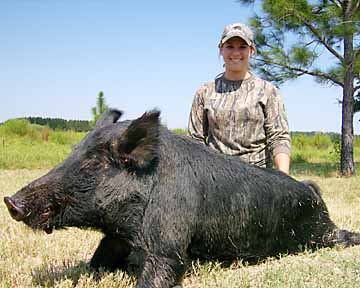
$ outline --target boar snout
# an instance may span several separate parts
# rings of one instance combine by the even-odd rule
[[[8,209],[10,214],[15,220],[20,221],[24,220],[26,216],[25,213],[25,212],[22,207],[15,202],[11,197],[4,197],[4,201]]]

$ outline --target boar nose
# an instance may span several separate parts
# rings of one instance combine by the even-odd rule
[[[22,221],[25,217],[25,213],[23,209],[17,205],[15,201],[9,197],[4,197],[4,201],[8,209],[10,214],[12,217],[13,218],[18,221]]]

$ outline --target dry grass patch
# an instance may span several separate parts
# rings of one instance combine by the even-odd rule
[[[17,190],[34,179],[44,174],[47,170],[0,170],[0,283],[0,287],[135,287],[135,280],[125,273],[121,272],[113,273],[102,272],[95,274],[88,268],[88,263],[102,235],[98,232],[73,228],[55,232],[49,236],[42,232],[35,233],[21,223],[17,223],[11,219],[2,200],[3,196],[11,195]],[[298,255],[283,256],[278,259],[268,259],[256,265],[247,265],[239,261],[228,267],[222,267],[221,263],[213,262],[201,264],[194,261],[184,281],[184,288],[213,287],[221,288],[240,287],[322,287],[326,288],[337,287],[356,287],[360,282],[360,247],[345,248],[338,247],[333,249],[321,249],[315,252],[305,252]],[[309,176],[316,181],[321,187],[332,218],[339,227],[360,231],[360,177],[356,176],[352,178],[338,178],[334,177],[324,178]],[[298,179],[305,178],[300,175]]]

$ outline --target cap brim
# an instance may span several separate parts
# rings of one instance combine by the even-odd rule
[[[252,46],[253,46],[253,44],[251,40],[242,33],[239,33],[239,31],[234,32],[236,33],[230,33],[227,35],[222,39],[221,40],[221,44],[223,44],[230,39],[236,37],[238,37],[244,40],[247,44],[247,45]]]

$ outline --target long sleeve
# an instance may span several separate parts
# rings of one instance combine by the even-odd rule
[[[206,115],[205,111],[203,94],[205,90],[200,88],[196,93],[194,97],[189,117],[188,126],[188,135],[193,138],[200,141],[205,142],[208,135],[207,130],[208,130],[207,125]]]
[[[265,107],[265,130],[266,132],[268,145],[274,156],[280,153],[284,153],[290,156],[291,152],[291,142],[287,118],[284,104],[281,95],[275,87],[271,87],[270,94]]]

